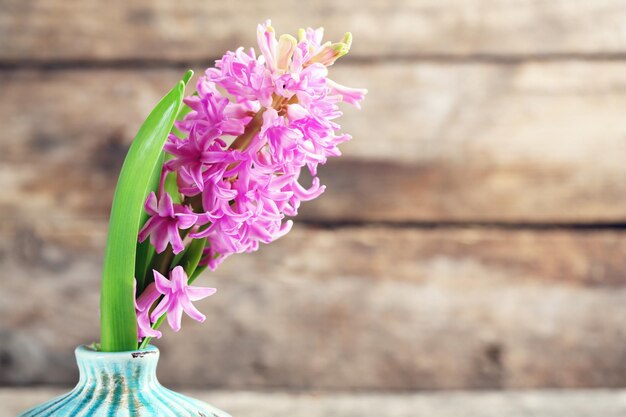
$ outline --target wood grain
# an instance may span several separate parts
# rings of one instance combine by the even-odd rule
[[[60,0],[5,0],[0,5],[0,61],[51,61],[76,60],[86,62],[113,60],[152,60],[178,61],[214,58],[241,45],[254,46],[256,23],[271,17],[280,32],[294,32],[300,27],[325,25],[330,38],[338,39],[345,31],[353,31],[355,39],[353,56],[377,58],[383,56],[405,57],[422,56],[464,57],[482,55],[516,56],[562,54],[622,54],[626,45],[626,10],[619,0],[551,1],[523,0],[514,2],[499,0],[485,2],[478,0],[431,0],[369,1],[366,5],[356,0],[339,2],[330,0],[294,3],[286,0],[263,2],[251,0],[232,2],[182,0],[173,2],[111,0],[105,3],[95,0],[72,2]]]
[[[347,393],[275,391],[271,392],[229,391],[209,390],[182,391],[193,397],[220,407],[233,415],[263,417],[274,417],[278,415],[288,415],[292,417],[317,417],[328,414],[331,409],[333,417],[354,417],[368,415],[374,410],[377,417],[454,417],[465,416],[498,417],[564,417],[623,417],[626,412],[626,390],[575,390],[506,392],[500,391],[466,392],[380,393]],[[5,407],[0,409],[0,417],[12,417],[30,407],[65,393],[68,389],[45,387],[41,388],[0,388],[0,403]]]
[[[303,207],[303,217],[315,221],[472,221],[526,223],[624,222],[626,215],[626,131],[621,109],[626,108],[626,63],[592,63],[574,62],[512,65],[468,64],[461,65],[396,63],[333,67],[336,79],[371,89],[362,113],[347,107],[343,125],[355,138],[343,147],[345,157],[319,170],[329,189],[324,197]],[[57,72],[22,71],[0,73],[2,137],[0,209],[5,219],[34,218],[43,210],[56,217],[107,218],[112,191],[123,156],[137,128],[154,103],[181,75],[175,70],[126,71],[102,70],[80,70]]]
[[[203,387],[250,388],[289,387],[293,388],[405,390],[409,389],[567,387],[618,387],[626,384],[626,370],[623,359],[626,340],[626,279],[622,271],[626,268],[626,232],[512,231],[461,228],[424,230],[375,227],[328,230],[298,227],[289,235],[256,253],[229,258],[217,272],[204,275],[201,284],[218,287],[217,295],[197,304],[208,315],[205,324],[184,321],[182,334],[167,332],[158,345],[164,351],[159,376],[168,384]],[[97,339],[98,276],[106,222],[92,223],[88,229],[55,222],[39,227],[6,227],[0,234],[0,251],[5,279],[0,297],[0,383],[43,383],[70,384],[75,380],[74,345]]]
[[[350,56],[330,69],[336,81],[370,89],[362,112],[347,108],[342,124],[355,138],[343,147],[345,157],[319,169],[328,192],[304,207],[293,233],[256,253],[229,258],[217,272],[204,276],[204,284],[220,288],[217,295],[197,304],[208,315],[206,324],[184,321],[184,334],[168,333],[158,344],[164,353],[159,375],[166,384],[202,387],[374,390],[622,387],[626,385],[626,229],[626,140],[626,8],[617,0],[550,1],[526,0],[439,0],[273,2],[155,1],[121,1],[3,0],[0,4],[0,285],[0,384],[75,383],[74,345],[97,340],[100,269],[112,192],[121,163],[138,126],[153,106],[191,64],[197,71],[230,48],[255,45],[255,24],[270,16],[279,32],[292,32],[301,26],[324,24],[331,40],[350,30],[356,39]]]

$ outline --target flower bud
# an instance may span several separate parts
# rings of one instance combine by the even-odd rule
[[[309,60],[308,64],[316,63],[320,63],[326,66],[330,66],[339,58],[349,52],[352,41],[352,36],[350,32],[347,32],[341,42],[331,44],[329,41],[322,45],[318,53]]]
[[[297,41],[292,35],[284,34],[280,36],[278,43],[276,62],[276,68],[280,70],[288,70],[290,62],[296,48]]]

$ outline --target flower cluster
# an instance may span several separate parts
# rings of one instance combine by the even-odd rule
[[[348,33],[340,43],[322,42],[323,28],[301,30],[298,39],[290,35],[276,36],[269,21],[258,26],[257,37],[260,55],[254,49],[229,51],[198,80],[195,94],[184,99],[189,112],[176,125],[178,132],[170,135],[164,149],[169,155],[165,164],[158,196],[152,194],[145,205],[150,218],[139,234],[140,242],[148,238],[159,254],[170,247],[174,254],[184,251],[183,238],[198,239],[207,238],[201,263],[214,270],[230,254],[255,251],[261,243],[268,243],[288,233],[293,223],[285,218],[296,215],[301,202],[317,198],[324,190],[317,176],[317,167],[331,157],[340,156],[338,145],[351,137],[339,132],[340,126],[334,121],[342,114],[337,105],[342,101],[358,107],[367,90],[342,86],[328,78],[328,67],[349,51],[352,36]],[[175,176],[177,187],[176,204],[163,186],[169,176]],[[314,179],[307,187],[299,182],[302,168],[307,169]],[[150,319],[145,313],[144,303],[137,308],[142,320]]]

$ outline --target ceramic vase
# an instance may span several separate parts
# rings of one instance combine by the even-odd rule
[[[21,414],[20,417],[41,417],[45,416],[68,417],[128,417],[132,416],[141,417],[148,416],[171,417],[230,417],[230,415],[207,404],[172,391],[162,386],[156,378],[156,369],[160,351],[153,346],[138,351],[118,352],[100,352],[85,346],[79,346],[75,351],[80,374],[79,381],[75,388],[68,393],[44,403]]]

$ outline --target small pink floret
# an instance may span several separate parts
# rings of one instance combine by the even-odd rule
[[[173,204],[171,196],[167,193],[163,193],[159,201],[153,191],[148,197],[144,207],[146,211],[150,216],[141,230],[138,237],[140,242],[143,242],[146,238],[150,237],[150,242],[155,248],[158,254],[163,252],[170,243],[174,253],[179,253],[185,249],[178,229],[188,229],[194,225],[198,216],[192,212],[190,208],[182,205]]]
[[[185,312],[188,316],[197,321],[201,322],[205,321],[205,317],[191,302],[196,301],[212,295],[216,292],[216,288],[188,286],[188,277],[184,270],[181,266],[176,266],[170,273],[170,278],[169,280],[157,271],[153,270],[156,290],[164,296],[150,315],[152,322],[156,321],[162,314],[167,314],[167,320],[171,328],[175,331],[179,331],[181,327],[182,313]]]

